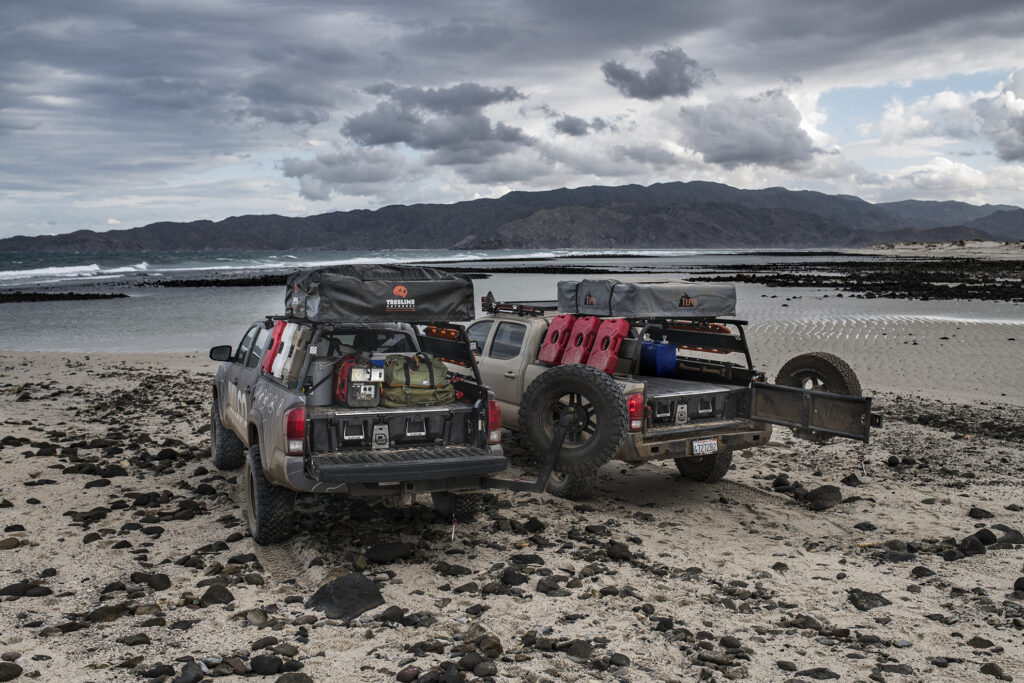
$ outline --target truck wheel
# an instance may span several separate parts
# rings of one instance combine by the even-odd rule
[[[224,426],[220,418],[218,401],[216,398],[212,401],[210,417],[211,429],[211,446],[212,460],[215,467],[221,470],[234,470],[242,466],[245,462],[245,455],[244,446],[240,439],[230,430]]]
[[[271,484],[265,477],[260,457],[260,446],[254,445],[249,450],[244,472],[245,480],[249,531],[255,542],[260,545],[265,545],[279,543],[291,537],[293,529],[295,491]]]
[[[685,478],[693,481],[711,483],[722,480],[730,469],[732,461],[732,451],[723,451],[718,453],[694,458],[676,458],[675,463],[681,475]]]
[[[779,371],[775,380],[775,384],[853,396],[862,396],[861,386],[852,368],[838,356],[823,352],[812,352],[799,355],[786,362]],[[820,443],[828,442],[832,437],[820,435],[808,430],[794,429],[793,434],[799,438]]]
[[[569,474],[555,471],[551,471],[546,490],[554,495],[570,500],[583,500],[592,497],[596,482],[596,471]]]
[[[454,517],[457,522],[472,521],[481,509],[483,500],[482,494],[456,494],[445,492],[436,492],[431,494],[434,509],[445,521],[449,521]]]
[[[554,367],[542,373],[532,382],[523,395],[520,412],[521,429],[538,457],[543,460],[549,453],[561,412],[571,408],[574,417],[556,461],[554,469],[566,475],[592,476],[599,467],[613,458],[621,446],[627,432],[628,424],[627,404],[622,390],[606,373],[586,365],[573,364]]]

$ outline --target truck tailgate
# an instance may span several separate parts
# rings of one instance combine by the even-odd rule
[[[626,380],[644,382],[646,386],[646,398],[649,414],[646,423],[646,430],[664,430],[668,428],[691,427],[699,423],[732,419],[737,417],[740,403],[747,397],[747,387],[671,378],[628,376]]]
[[[492,452],[487,448],[467,446],[426,446],[422,447],[370,450],[352,450],[331,454],[312,456],[308,461],[309,475],[318,481],[332,483],[376,483],[380,484],[415,481],[435,480],[491,474],[505,470],[508,465],[507,457]]]

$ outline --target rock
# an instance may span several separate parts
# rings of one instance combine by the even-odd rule
[[[842,501],[842,495],[840,490],[837,486],[831,485],[824,485],[808,491],[806,500],[811,510],[820,511],[833,507]]]
[[[151,641],[148,635],[142,632],[123,636],[117,639],[117,642],[130,646],[145,645],[150,644]]]
[[[783,671],[794,672],[797,670],[796,664],[790,661],[786,660],[778,660],[776,663],[777,667]]]
[[[209,587],[205,593],[200,598],[200,604],[203,608],[216,604],[229,604],[234,600],[234,596],[225,586],[214,585]]]
[[[997,542],[997,538],[994,532],[990,529],[980,529],[973,534],[983,543],[981,544],[988,546]]]
[[[994,643],[987,639],[979,636],[975,636],[967,641],[967,645],[973,648],[980,649],[987,649],[993,647]]]
[[[438,573],[444,576],[461,576],[468,575],[472,573],[470,569],[464,566],[455,564],[450,564],[444,561],[440,561],[435,567]]]
[[[560,645],[558,649],[573,657],[584,659],[589,658],[593,651],[593,645],[589,640],[575,639],[562,646]]]
[[[197,683],[204,678],[204,674],[203,670],[199,664],[195,662],[188,662],[183,666],[180,674],[174,679],[172,683]]]
[[[1024,575],[1015,581],[1014,586],[1014,591],[1020,591],[1024,592]]]
[[[853,487],[859,487],[862,483],[859,479],[855,473],[851,473],[842,479],[841,482],[844,486]]]
[[[0,661],[0,682],[4,682],[13,680],[19,677],[23,671],[22,667],[15,663],[4,661]]]
[[[546,524],[535,517],[530,517],[523,525],[523,529],[529,533],[534,534],[545,530]]]
[[[381,606],[385,602],[376,583],[361,574],[353,573],[329,582],[320,587],[306,603],[306,608],[322,611],[328,618],[348,621],[371,609]]]
[[[840,679],[840,675],[824,667],[817,667],[797,672],[797,676],[809,678],[816,680]]]
[[[1003,678],[1004,673],[1001,667],[997,664],[993,662],[988,662],[980,667],[980,672],[997,678]]]
[[[625,543],[618,542],[610,545],[607,552],[609,558],[615,560],[629,561],[634,557],[628,547]]]
[[[610,664],[617,667],[623,667],[631,665],[631,660],[626,655],[619,653],[613,653],[610,657]]]
[[[293,671],[291,672],[284,673],[275,680],[275,683],[314,683],[314,679],[310,676],[302,672]]]
[[[106,605],[95,609],[86,616],[86,620],[96,623],[108,623],[114,621],[127,613],[127,608],[123,605]]]
[[[974,555],[985,554],[986,550],[985,546],[979,538],[975,535],[970,535],[961,540],[957,547],[964,556],[969,557]]]
[[[409,610],[393,605],[384,610],[379,617],[381,622],[400,622]]]
[[[498,669],[496,664],[490,660],[483,660],[472,669],[473,674],[478,677],[484,677],[497,675]]]
[[[917,566],[912,569],[911,573],[915,578],[922,579],[930,577],[935,575],[934,571],[924,566]]]
[[[876,526],[870,522],[865,521],[854,525],[856,529],[867,532],[871,532],[877,530]]]
[[[20,547],[21,542],[18,538],[12,537],[8,537],[0,540],[0,550],[11,550]]]
[[[396,675],[396,679],[401,683],[411,683],[417,679],[421,672],[421,668],[411,665],[409,665],[399,671]]]
[[[528,576],[520,572],[518,572],[510,568],[506,568],[501,577],[501,582],[506,585],[511,586],[518,586],[524,584],[529,580]]]
[[[719,644],[723,647],[728,649],[731,648],[741,648],[741,641],[737,638],[733,636],[724,636],[719,640]]]
[[[366,552],[366,557],[372,562],[380,564],[388,564],[410,556],[413,552],[414,548],[409,544],[401,542],[386,542],[371,546]]]
[[[848,596],[848,601],[861,611],[866,611],[874,608],[891,605],[892,603],[881,595],[877,593],[868,592],[858,589],[850,589]]]
[[[993,513],[981,508],[975,507],[971,507],[968,513],[968,516],[973,519],[980,520],[985,519],[989,519],[994,517]]]
[[[515,554],[509,557],[509,561],[513,564],[520,565],[528,565],[532,564],[541,565],[545,564],[544,560],[537,554]]]
[[[912,647],[912,643],[910,640],[902,639],[897,640],[893,641],[893,646],[897,648],[908,648]]]
[[[261,654],[254,657],[250,660],[251,669],[254,674],[261,675],[271,675],[280,673],[283,661],[278,656]]]
[[[149,586],[154,590],[159,591],[165,590],[171,587],[171,582],[169,578],[166,574],[154,574],[149,577],[148,582]]]

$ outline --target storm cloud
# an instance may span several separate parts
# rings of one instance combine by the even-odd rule
[[[673,96],[688,96],[703,84],[705,78],[713,77],[713,73],[709,70],[701,68],[695,60],[687,55],[681,48],[675,47],[653,52],[650,56],[653,66],[643,74],[614,61],[605,62],[601,68],[606,82],[614,87],[622,94],[628,97],[645,100],[656,100]]]
[[[565,185],[705,179],[742,185],[766,183],[874,196],[892,177],[927,178],[932,169],[952,182],[897,185],[903,192],[955,192],[959,181],[968,197],[1016,203],[1020,190],[1003,183],[1024,159],[1021,77],[1010,75],[1024,64],[1024,9],[1010,1],[973,6],[952,0],[916,0],[881,4],[867,13],[859,3],[812,5],[796,0],[759,4],[737,1],[651,0],[640,10],[627,3],[586,0],[498,2],[336,2],[331,0],[126,3],[121,0],[11,0],[0,4],[0,236],[69,230],[264,212],[293,215],[415,201],[447,201]],[[852,112],[817,105],[832,92],[865,90],[873,110],[850,98]],[[903,111],[887,114],[878,88],[907,89]],[[955,158],[983,176],[947,171],[934,158]],[[863,169],[846,174],[842,156],[853,142]]]
[[[809,135],[801,127],[801,115],[791,100],[780,90],[773,90],[754,97],[742,98],[729,97],[721,101],[702,106],[682,107],[680,113],[682,139],[686,145],[702,154],[706,162],[732,168],[746,164],[793,169],[805,164],[813,158],[815,147]]]
[[[371,110],[347,119],[341,130],[342,134],[363,146],[374,146],[404,144],[413,149],[432,152],[427,159],[428,163],[448,165],[484,163],[488,158],[514,151],[517,147],[533,145],[533,140],[519,128],[493,121],[482,112],[487,106],[524,99],[523,95],[512,87],[497,89],[473,83],[462,83],[451,87],[426,89],[410,87],[399,88],[391,84],[380,84],[370,88],[369,93],[387,98]]]

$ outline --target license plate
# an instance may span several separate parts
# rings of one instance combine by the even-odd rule
[[[718,449],[718,445],[717,438],[710,438],[706,439],[693,440],[692,444],[692,451],[694,455],[705,455],[717,453]]]

